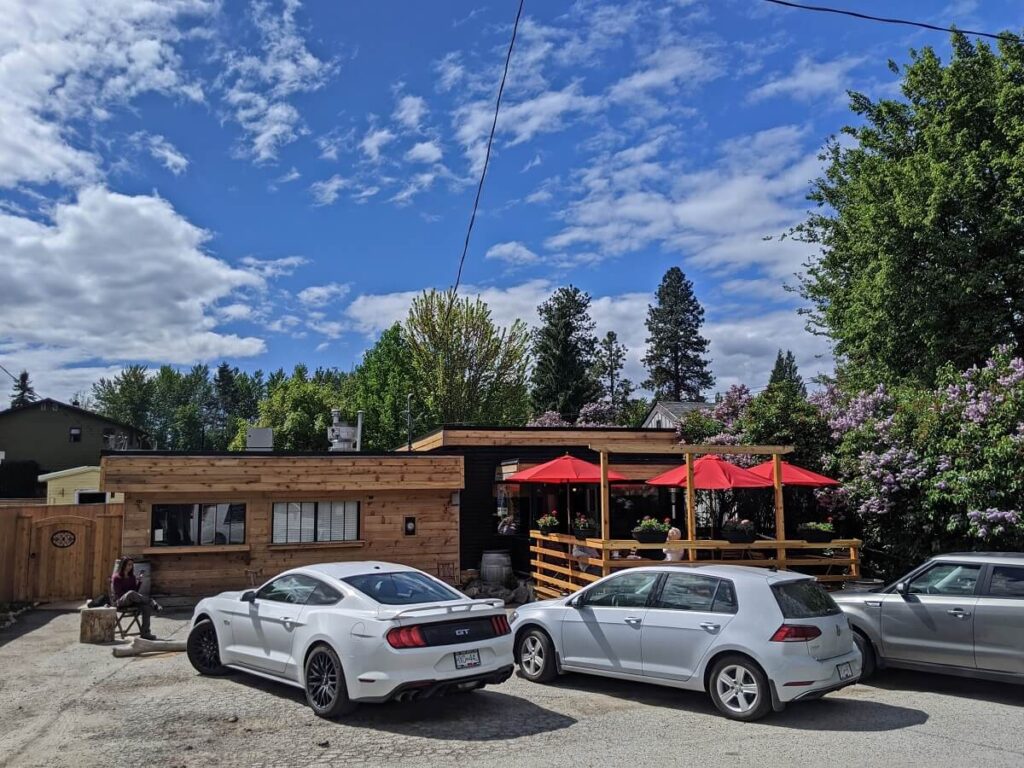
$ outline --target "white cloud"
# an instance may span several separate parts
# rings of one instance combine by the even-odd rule
[[[294,166],[288,171],[275,179],[275,184],[283,184],[292,182],[301,178],[301,173]]]
[[[349,186],[350,181],[336,174],[327,179],[314,182],[310,187],[310,191],[313,195],[316,206],[325,206],[334,203],[339,195],[341,190]]]
[[[293,274],[296,269],[309,263],[309,260],[301,256],[289,256],[273,259],[262,259],[249,256],[241,258],[241,262],[246,269],[257,274],[266,279],[270,279]]]
[[[321,136],[317,137],[316,143],[320,151],[320,158],[330,160],[337,160],[341,152],[351,150],[355,134],[355,129],[351,128],[346,131],[341,131],[338,127]]]
[[[358,204],[363,204],[380,192],[380,187],[375,185],[362,188],[351,196],[352,200]]]
[[[422,97],[411,95],[403,95],[398,101],[393,116],[402,126],[411,131],[419,131],[421,123],[428,111],[427,103]]]
[[[219,331],[220,319],[241,315],[233,306],[250,303],[248,296],[265,289],[265,280],[256,270],[235,268],[203,250],[209,234],[185,220],[168,202],[156,196],[126,196],[96,185],[81,189],[75,200],[54,205],[50,220],[42,222],[0,213],[0,273],[4,274],[4,300],[0,304],[0,344],[7,361],[33,359],[52,369],[97,361],[115,364],[125,361],[154,361],[182,364],[225,357],[252,356],[266,351],[263,339]]]
[[[321,60],[308,49],[296,23],[296,14],[300,6],[299,0],[284,0],[280,13],[272,13],[269,1],[253,4],[253,21],[261,40],[261,49],[258,55],[245,51],[232,51],[226,57],[226,71],[222,78],[226,85],[223,99],[244,131],[248,142],[246,153],[260,163],[275,160],[280,148],[292,142],[306,131],[300,112],[289,100],[293,95],[320,89],[336,71],[336,62]]]
[[[360,148],[370,161],[376,162],[380,159],[381,151],[384,147],[396,138],[394,133],[390,130],[386,128],[370,128],[359,143]]]
[[[722,74],[723,70],[716,57],[706,47],[693,44],[669,46],[656,51],[645,58],[643,68],[620,80],[609,89],[609,97],[615,101],[627,101],[647,97],[653,91],[665,91],[671,93],[683,87],[692,87],[713,80]]]
[[[151,156],[159,161],[170,171],[175,175],[179,175],[185,171],[189,164],[189,160],[170,142],[162,135],[149,134],[144,138]]]
[[[107,119],[111,108],[125,105],[141,93],[152,92],[202,100],[202,89],[183,73],[177,46],[190,31],[218,8],[213,0],[170,0],[164,3],[138,3],[133,0],[110,0],[99,4],[88,0],[38,0],[30,3],[4,3],[0,28],[0,163],[0,188],[25,184],[81,184],[95,181],[102,177],[102,160],[84,139],[87,125]]]
[[[392,197],[390,201],[403,205],[408,204],[415,195],[430,188],[438,175],[430,171],[414,175],[399,192]]]
[[[312,307],[321,307],[346,296],[350,292],[351,285],[347,283],[330,283],[322,285],[310,286],[302,290],[297,294],[298,298],[304,305]]]
[[[432,164],[440,161],[444,154],[436,141],[426,141],[415,144],[405,155],[405,159],[410,162],[418,162]]]
[[[485,255],[485,259],[503,261],[512,265],[523,265],[537,262],[539,259],[538,255],[525,246],[523,243],[516,241],[502,243],[496,244],[488,249]]]
[[[435,65],[435,70],[438,74],[439,78],[438,83],[438,89],[444,92],[450,90],[462,81],[465,75],[465,69],[461,62],[461,55],[455,51],[447,54],[439,61]]]
[[[539,153],[534,155],[534,157],[524,165],[520,172],[524,173],[532,169],[541,165],[542,161],[540,154]]]
[[[795,64],[790,74],[783,76],[776,76],[749,93],[750,101],[759,101],[780,96],[788,96],[800,101],[809,101],[820,97],[827,96],[840,103],[845,99],[845,92],[849,86],[849,73],[863,62],[863,58],[847,56],[824,62],[818,62],[803,54]]]

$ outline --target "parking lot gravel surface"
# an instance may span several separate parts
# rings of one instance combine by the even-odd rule
[[[78,614],[36,610],[0,634],[0,765],[21,766],[383,766],[467,766],[542,767],[673,765],[846,766],[1024,766],[1024,687],[891,671],[815,702],[794,706],[757,724],[739,724],[721,718],[704,695],[587,676],[567,675],[549,687],[531,684],[515,676],[502,686],[420,703],[365,706],[340,722],[320,720],[307,708],[301,691],[241,674],[214,679],[197,676],[182,653],[116,660],[108,647],[78,644]],[[161,637],[185,639],[187,616],[156,617],[153,630]]]

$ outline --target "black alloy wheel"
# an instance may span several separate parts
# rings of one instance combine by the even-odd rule
[[[186,646],[188,659],[192,665],[201,675],[223,675],[229,671],[221,662],[217,635],[216,630],[211,620],[205,618],[194,625],[187,639]]]
[[[351,711],[356,707],[349,698],[340,660],[334,650],[326,645],[318,645],[308,655],[305,666],[304,685],[307,702],[316,715],[326,718],[333,718]]]

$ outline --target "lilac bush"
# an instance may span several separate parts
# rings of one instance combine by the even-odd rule
[[[572,425],[569,422],[565,421],[559,413],[555,411],[546,411],[536,417],[527,423],[527,426],[534,427],[567,427]]]
[[[576,426],[587,427],[612,427],[616,426],[615,421],[616,412],[614,407],[609,401],[598,401],[585,404],[581,409],[579,416],[576,422]]]

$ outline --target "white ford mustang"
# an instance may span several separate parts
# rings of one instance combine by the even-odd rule
[[[310,706],[319,716],[334,717],[350,711],[357,702],[403,701],[452,692],[466,691],[505,681],[513,672],[512,639],[502,600],[471,600],[445,583],[414,568],[383,562],[351,562],[310,565],[284,572],[256,590],[228,592],[202,600],[195,609],[187,645],[189,661],[201,674],[216,675],[235,669],[303,688]]]

